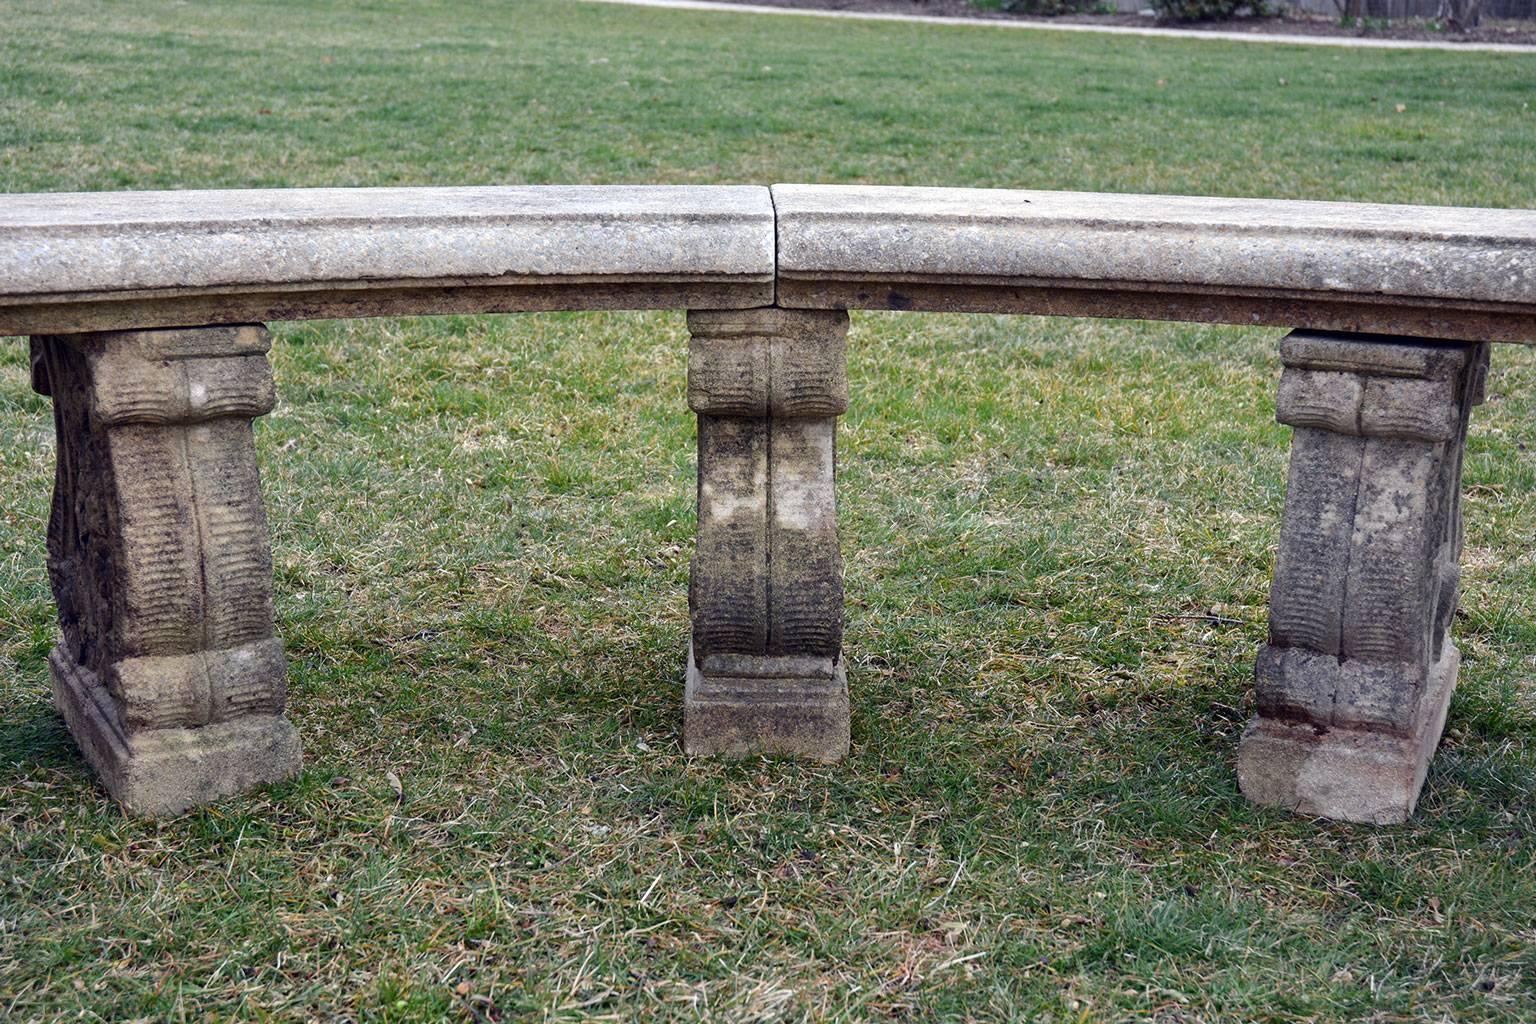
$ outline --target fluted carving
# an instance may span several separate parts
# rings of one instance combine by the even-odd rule
[[[769,309],[690,313],[689,403],[699,418],[698,544],[689,588],[693,635],[686,703],[686,748],[695,753],[791,753],[833,760],[847,751],[848,695],[841,659],[842,591],[834,496],[836,419],[848,402],[844,344],[848,321],[846,312]]]
[[[32,338],[33,386],[53,399],[58,440],[58,463],[48,542],[50,575],[59,610],[62,640],[51,656],[56,699],[83,750],[111,792],[133,811],[166,813],[291,772],[298,762],[297,736],[283,715],[286,693],[284,655],[274,631],[271,588],[272,568],[250,420],[271,410],[275,397],[266,355],[270,342],[264,327],[252,325]]]
[[[1240,749],[1240,779],[1251,798],[1328,816],[1375,821],[1401,820],[1411,811],[1440,731],[1460,660],[1448,632],[1459,594],[1461,463],[1470,409],[1483,399],[1489,346],[1295,331],[1282,344],[1283,373],[1277,407],[1278,420],[1294,427],[1290,473],[1270,606],[1270,643],[1260,652],[1256,670],[1257,712]]]

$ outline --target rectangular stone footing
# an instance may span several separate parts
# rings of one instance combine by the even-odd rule
[[[257,714],[195,728],[165,728],[125,735],[112,698],[92,672],[82,668],[57,648],[49,655],[55,703],[84,757],[108,791],[129,813],[155,817],[171,816],[198,805],[288,777],[300,768],[301,746],[296,728],[281,714]]]
[[[1332,728],[1256,716],[1246,728],[1238,748],[1238,774],[1241,792],[1254,803],[1285,808],[1304,815],[1373,824],[1394,824],[1406,821],[1416,805],[1431,758],[1441,738],[1460,663],[1459,651],[1447,641],[1440,662],[1433,668],[1415,719],[1416,726],[1411,736],[1396,736],[1362,729]]]
[[[840,661],[832,678],[706,678],[701,674],[690,651],[685,697],[684,745],[686,753],[735,757],[758,755],[791,755],[830,763],[845,758],[849,748],[849,698],[845,671]]]

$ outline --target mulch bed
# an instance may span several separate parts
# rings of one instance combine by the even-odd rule
[[[727,3],[746,3],[761,6],[923,15],[981,19],[1090,24],[1110,26],[1175,28],[1192,32],[1216,30],[1264,35],[1301,35],[1466,42],[1536,44],[1536,22],[1492,22],[1464,34],[1436,30],[1425,20],[1410,20],[1366,27],[1344,27],[1337,19],[1316,15],[1288,14],[1271,18],[1248,18],[1196,23],[1172,24],[1159,22],[1155,17],[1132,14],[1075,14],[1049,18],[976,9],[966,0],[720,0]]]

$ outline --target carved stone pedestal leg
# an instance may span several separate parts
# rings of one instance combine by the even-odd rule
[[[1412,812],[1441,733],[1460,661],[1448,631],[1457,603],[1461,541],[1460,476],[1469,409],[1482,400],[1489,346],[1297,332],[1283,341],[1278,419],[1295,428],[1279,551],[1270,603],[1270,642],[1259,654],[1256,673],[1257,713],[1241,739],[1238,766],[1241,789],[1251,800],[1317,816],[1372,823],[1400,823]]]
[[[273,625],[270,554],[250,420],[271,410],[274,400],[266,330],[258,325],[41,337],[31,339],[34,388],[53,399],[58,440],[58,466],[48,540],[49,569],[64,638],[50,658],[56,704],[82,751],[110,793],[132,813],[165,815],[292,774],[300,763],[297,732],[285,717],[285,659]]]
[[[845,756],[849,742],[849,700],[841,656],[842,590],[834,495],[836,417],[847,408],[845,345],[847,312],[767,309],[690,313],[689,403],[698,416],[699,457],[698,540],[689,592],[693,632],[685,697],[685,749],[692,754],[790,754],[831,761]]]

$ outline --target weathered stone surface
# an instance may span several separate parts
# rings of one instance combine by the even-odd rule
[[[685,748],[691,753],[737,755],[773,752],[835,761],[847,752],[849,733],[847,684],[841,660],[842,584],[835,515],[835,424],[848,402],[844,347],[848,322],[846,312],[764,310],[690,312],[689,401],[699,418],[699,526],[689,594],[693,629],[685,702]]]
[[[191,191],[0,196],[0,334],[92,331],[261,320],[409,314],[627,308],[855,307],[1037,313],[1266,324],[1485,341],[1536,341],[1536,211],[973,189],[776,185],[756,186],[569,186]]]
[[[747,307],[773,302],[774,220],[768,189],[754,186],[531,186],[519,187],[248,190],[0,195],[0,334],[58,333],[325,317],[565,309]]]
[[[782,665],[783,676],[768,674],[781,667],[762,657],[743,667],[753,675],[706,675],[690,650],[685,691],[685,750],[691,754],[737,757],[768,754],[799,757],[826,762],[839,761],[849,750],[850,706],[845,670],[841,660],[824,659],[828,674],[823,677],[806,672],[802,666]]]
[[[1409,735],[1400,735],[1369,728],[1327,728],[1299,720],[1259,716],[1250,721],[1239,744],[1238,773],[1241,791],[1255,803],[1283,808],[1302,815],[1373,824],[1398,824],[1413,814],[1431,759],[1442,733],[1461,658],[1454,644],[1445,644],[1441,660],[1433,667]]]
[[[1283,370],[1277,418],[1295,428],[1288,488],[1270,604],[1270,643],[1260,652],[1256,668],[1257,714],[1239,750],[1240,782],[1249,798],[1310,813],[1370,822],[1401,820],[1411,812],[1441,730],[1460,659],[1448,632],[1459,594],[1461,464],[1470,408],[1482,399],[1489,346],[1296,332],[1282,343]]]
[[[295,728],[281,713],[258,713],[222,720],[196,728],[174,727],[126,731],[116,701],[95,675],[72,661],[61,648],[49,656],[55,703],[79,748],[109,793],[125,808],[134,814],[157,817],[174,816],[190,808],[286,778],[299,769],[301,741]]]
[[[1279,325],[1471,340],[1536,341],[1536,211],[977,189],[774,185],[773,194],[778,220],[779,305],[795,307],[1018,312]]]
[[[689,403],[699,416],[699,546],[692,579],[686,744],[689,751],[841,757],[848,747],[848,700],[841,650],[841,568],[835,527],[835,419],[848,405],[843,343],[849,307],[1042,313],[1294,325],[1375,335],[1296,333],[1287,339],[1278,413],[1297,430],[1271,612],[1271,641],[1258,658],[1258,712],[1239,753],[1244,791],[1255,799],[1317,813],[1385,822],[1411,810],[1460,663],[1447,631],[1458,593],[1459,474],[1469,406],[1479,400],[1488,347],[1452,341],[1536,341],[1536,212],[987,190],[801,186],[692,188],[624,186],[0,195],[0,333],[33,333],[35,384],[54,396],[61,448],[49,558],[65,638],[51,659],[59,708],[110,790],[132,809],[164,814],[295,770],[298,738],[284,717],[283,651],[271,628],[270,567],[249,423],[274,401],[263,329],[249,326],[170,328],[261,319],[520,310],[691,307],[690,320]]]
[[[290,774],[299,767],[299,737],[283,716],[286,697],[285,658],[273,624],[270,553],[250,421],[271,409],[275,396],[265,354],[270,342],[264,327],[244,326],[32,338],[33,386],[53,399],[58,440],[58,469],[49,528],[49,571],[59,610],[62,640],[50,658],[57,704],[83,752],[112,794],[134,813],[166,814]]]

